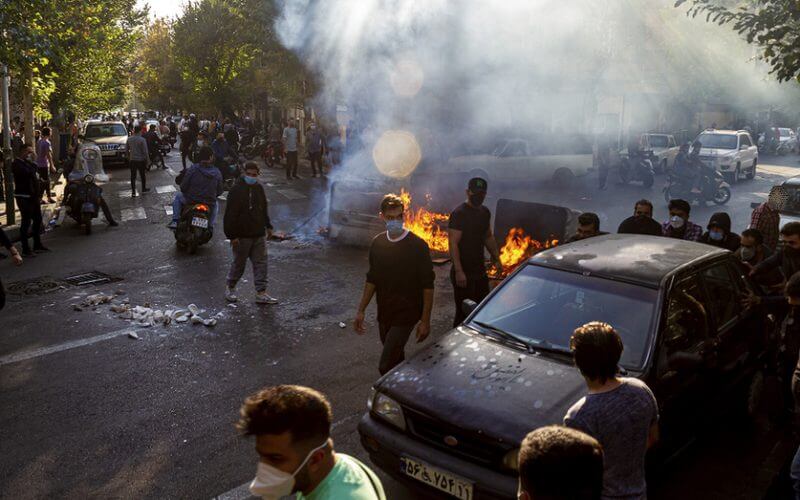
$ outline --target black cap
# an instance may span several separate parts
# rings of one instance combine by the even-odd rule
[[[487,182],[484,178],[476,177],[469,180],[468,185],[468,190],[474,192],[487,192]]]

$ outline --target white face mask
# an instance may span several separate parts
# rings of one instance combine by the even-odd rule
[[[200,147],[204,146],[205,142],[204,140],[197,140],[197,145]]]
[[[685,223],[684,219],[676,215],[670,218],[670,225],[675,229],[679,229],[683,227]]]
[[[254,495],[269,500],[275,500],[292,494],[295,486],[295,476],[303,467],[314,452],[328,445],[328,438],[324,443],[310,451],[298,468],[291,474],[280,470],[270,465],[263,462],[258,463],[256,475],[249,487],[250,492]]]

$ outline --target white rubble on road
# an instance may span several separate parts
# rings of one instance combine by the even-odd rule
[[[169,309],[163,310],[152,307],[147,302],[143,305],[131,306],[129,298],[124,298],[118,303],[111,304],[110,309],[112,313],[116,314],[117,318],[129,321],[137,327],[168,326],[173,322],[180,323],[190,322],[195,325],[202,324],[207,327],[214,327],[220,319],[224,317],[223,313],[219,312],[211,318],[203,318],[200,314],[204,312],[195,304],[189,304],[186,309]],[[112,302],[116,296],[98,293],[87,297],[79,304],[71,304],[74,311],[82,311],[86,307],[93,307]],[[123,295],[122,291],[117,291],[115,295]]]

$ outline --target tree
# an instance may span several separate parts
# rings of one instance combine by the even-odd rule
[[[162,19],[157,19],[148,26],[143,42],[138,46],[135,64],[136,68],[132,76],[134,91],[147,108],[162,110],[175,110],[187,107],[191,103],[187,101],[187,86],[183,79],[180,69],[175,61],[172,28],[170,23]]]
[[[735,8],[730,3],[717,0],[676,0],[675,7],[691,2],[686,14],[694,17],[705,12],[706,20],[720,25],[731,24],[734,30],[746,39],[748,43],[755,44],[761,48],[763,58],[771,67],[771,72],[777,80],[782,82],[794,79],[800,82],[800,4],[795,0],[753,0],[745,5]]]

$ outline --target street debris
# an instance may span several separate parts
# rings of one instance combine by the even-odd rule
[[[118,319],[126,320],[138,327],[169,326],[172,322],[179,323],[191,322],[194,326],[201,324],[207,327],[213,327],[225,316],[221,311],[209,318],[205,318],[200,315],[204,312],[195,304],[189,304],[186,309],[156,309],[148,302],[144,302],[144,305],[131,306],[129,298],[123,298],[117,303],[110,304],[110,311],[116,315]],[[80,303],[71,304],[73,310],[79,312],[83,311],[87,308],[92,308],[99,313],[98,306],[110,303],[125,293],[118,289],[114,295],[99,293],[88,296]]]
[[[346,323],[342,322],[340,322],[339,321],[338,326],[343,329],[346,328]]]
[[[140,340],[140,338],[137,333],[132,331],[128,333],[128,337],[132,339],[139,340]]]

